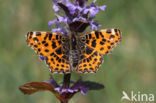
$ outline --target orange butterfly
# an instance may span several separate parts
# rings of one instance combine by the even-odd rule
[[[103,61],[103,59],[102,55],[106,54],[111,52],[114,47],[120,42],[121,38],[121,33],[119,29],[103,29],[105,30],[97,31],[93,31],[89,33],[78,35],[77,36],[74,32],[69,36],[64,35],[64,34],[52,32],[42,32],[40,31],[28,32],[27,37],[27,41],[28,45],[36,51],[38,55],[46,57],[45,58],[46,62],[48,65],[52,73],[69,73],[73,72],[82,73],[95,73],[98,69],[100,65]]]

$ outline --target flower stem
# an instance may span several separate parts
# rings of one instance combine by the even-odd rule
[[[70,84],[70,80],[71,74],[64,74],[63,87],[63,89],[68,89]]]
[[[70,84],[70,80],[71,74],[64,74],[63,84],[62,89],[69,89]],[[73,96],[68,94],[70,93],[63,93],[61,97],[62,98],[61,103],[68,103],[69,99]]]

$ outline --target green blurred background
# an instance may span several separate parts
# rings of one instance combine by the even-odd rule
[[[121,102],[120,100],[122,96],[122,90],[126,91],[130,95],[130,91],[145,93],[150,94],[148,93],[156,94],[156,54],[156,39],[156,0],[97,0],[97,5],[107,5],[106,12],[101,12],[97,15],[96,20],[103,25],[101,28],[119,28],[122,32],[122,40],[119,46],[117,46],[111,54],[107,56],[104,56],[105,61],[96,74],[89,74],[81,75],[85,80],[89,80],[94,81],[101,83],[105,85],[105,89],[98,91],[90,91],[84,96],[79,93],[74,96],[69,103],[130,103],[127,101]],[[50,31],[48,25],[48,21],[55,19],[54,13],[52,9],[52,5],[51,0],[0,0],[0,67],[0,103],[59,103],[55,96],[49,92],[43,92],[37,93],[33,95],[28,96],[21,93],[18,88],[21,85],[27,82],[36,81],[44,81],[49,79],[49,71],[47,67],[44,62],[39,61],[38,57],[32,49],[27,46],[25,36],[28,31],[37,30],[41,30]],[[54,76],[60,84],[62,81],[62,75],[56,74]],[[77,80],[80,75],[73,73],[72,76],[72,80]]]

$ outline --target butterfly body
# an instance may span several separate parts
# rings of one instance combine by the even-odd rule
[[[91,72],[95,73],[103,61],[103,59],[102,55],[106,54],[112,51],[112,47],[113,48],[120,42],[121,38],[121,34],[119,30],[120,29],[103,29],[105,30],[97,31],[93,31],[89,33],[77,35],[76,33],[71,33],[71,35],[69,36],[64,35],[60,33],[46,32],[28,32],[27,37],[27,41],[28,45],[36,51],[38,55],[44,56],[49,67],[52,73],[69,73],[73,72],[84,73],[91,73]]]
[[[69,61],[70,67],[72,71],[76,69],[78,64],[79,58],[79,54],[80,54],[78,45],[78,41],[75,33],[72,33],[70,36],[70,40],[69,47],[70,45],[69,54]]]

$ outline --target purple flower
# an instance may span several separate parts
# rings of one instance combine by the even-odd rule
[[[85,95],[89,89],[89,88],[86,87],[83,81],[79,80],[73,84],[74,85],[68,88],[63,88],[63,86],[59,86],[53,78],[52,77],[49,81],[45,81],[43,82],[48,83],[54,86],[56,88],[54,90],[59,92],[60,94],[67,93],[76,93],[80,91],[83,95]]]
[[[80,93],[84,95],[90,90],[97,90],[102,89],[105,87],[102,85],[94,82],[86,81],[78,80],[77,82],[70,82],[70,85],[72,83],[73,85],[72,86],[68,88],[64,88],[63,86],[59,86],[56,81],[52,78],[48,81],[43,81],[46,83],[48,83],[55,87],[55,89],[54,90],[59,92],[59,94],[68,93],[73,94],[78,92],[82,92]]]
[[[72,1],[74,2],[70,2],[67,0],[52,0],[53,4],[53,10],[54,8],[55,16],[58,18],[48,22],[48,24],[50,28],[55,26],[55,28],[52,28],[51,31],[54,32],[58,32],[69,36],[70,33],[66,31],[74,32],[77,34],[83,32],[89,25],[91,29],[92,30],[97,30],[101,25],[94,21],[93,19],[100,10],[103,11],[104,11],[106,7],[105,5],[101,6],[96,6],[95,4],[96,0],[94,0],[91,4],[87,5],[86,2],[89,0],[74,0]],[[73,96],[75,94],[79,92],[84,95],[90,90],[99,90],[104,88],[105,87],[101,84],[89,81],[82,81],[81,79],[75,82],[70,81],[71,74],[64,74],[63,82],[62,85],[60,85],[51,77],[49,81],[39,82],[33,82],[27,83],[19,87],[20,90],[25,94],[30,94],[28,95],[41,91],[46,91],[44,90],[51,91],[61,102],[62,103],[67,103]],[[44,56],[40,55],[39,57],[42,61],[46,59]],[[61,11],[65,12],[63,16]]]
[[[32,82],[26,83],[20,86],[19,89],[25,94],[26,94],[30,95],[40,91],[49,91],[55,95],[62,103],[66,101],[68,103],[68,102],[74,95],[75,94],[79,92],[80,92],[84,95],[90,90],[99,90],[104,88],[105,87],[101,84],[96,83],[94,82],[78,80],[77,82],[71,82],[70,79],[71,74],[65,74],[64,77],[63,86],[59,86],[55,80],[53,78],[51,74],[51,79],[49,81],[39,82]],[[72,86],[69,85],[71,84]]]
[[[80,32],[80,33],[84,31],[88,26],[91,26],[91,30],[97,30],[97,28],[101,25],[97,23],[93,20],[93,19],[99,11],[99,10],[104,11],[106,7],[106,5],[100,6],[96,6],[95,4],[96,0],[94,0],[91,4],[87,5],[86,2],[89,0],[76,0],[72,2],[70,2],[67,0],[62,0],[58,1],[56,0],[52,0],[53,2],[53,8],[56,13],[57,13],[56,16],[58,18],[52,21],[49,21],[49,27],[51,27],[51,25],[55,24],[56,28],[54,28],[53,27],[52,32],[61,32],[68,35],[71,33],[68,33],[66,29],[67,28],[72,32]],[[58,14],[62,9],[65,13],[65,15],[61,16]],[[66,25],[68,26],[65,28],[64,26]]]
[[[60,92],[60,94],[67,93],[76,93],[80,91],[83,95],[85,95],[89,89],[90,88],[85,87],[85,86],[82,81],[80,82],[79,80],[78,82],[74,83],[72,87],[64,89],[65,88],[59,87],[55,88],[55,90]]]

